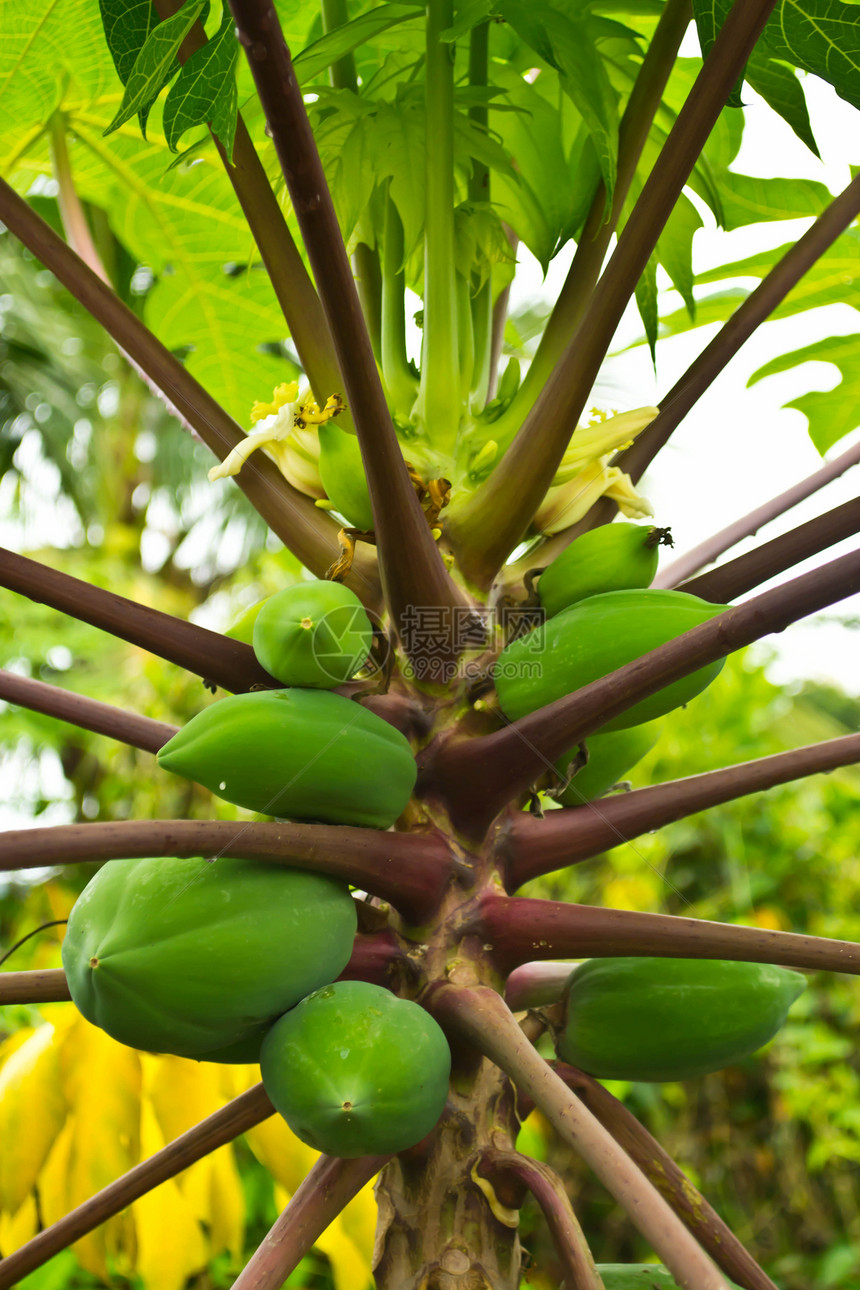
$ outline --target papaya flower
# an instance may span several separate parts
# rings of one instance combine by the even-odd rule
[[[208,471],[209,481],[236,475],[254,451],[261,448],[273,460],[289,483],[303,493],[314,498],[325,498],[318,466],[320,447],[316,426],[336,416],[343,406],[339,396],[334,394],[322,409],[314,402],[308,389],[299,392],[298,381],[276,386],[271,403],[256,401],[251,412],[251,421],[254,427],[223,461]]]
[[[579,521],[601,496],[607,496],[616,502],[622,514],[629,518],[644,518],[654,514],[648,500],[638,494],[628,474],[609,464],[615,452],[630,445],[636,437],[657,416],[657,407],[645,407],[595,421],[584,427],[577,427],[551,485],[535,517],[535,528],[544,535],[551,535]]]

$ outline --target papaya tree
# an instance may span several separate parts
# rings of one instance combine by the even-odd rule
[[[768,319],[852,295],[860,177],[836,197],[813,181],[762,181],[735,172],[746,83],[816,152],[799,73],[821,77],[859,107],[855,6],[838,0],[523,4],[518,0],[308,6],[286,0],[146,1],[28,0],[4,16],[0,221],[99,324],[177,424],[157,433],[195,436],[215,455],[206,486],[222,497],[237,488],[307,573],[224,635],[10,551],[0,553],[0,584],[168,660],[200,678],[199,711],[182,727],[11,672],[0,678],[0,697],[153,754],[152,775],[179,775],[263,819],[126,819],[6,832],[0,845],[5,870],[106,862],[71,913],[62,971],[3,973],[0,1002],[66,1001],[134,1047],[226,1062],[260,1057],[264,1080],[0,1261],[0,1287],[10,1286],[132,1202],[277,1111],[321,1154],[235,1285],[277,1288],[367,1180],[379,1176],[374,1274],[380,1290],[519,1286],[518,1210],[530,1192],[545,1215],[568,1288],[633,1285],[599,1266],[556,1172],[516,1149],[519,1124],[532,1107],[580,1155],[668,1269],[648,1276],[692,1290],[774,1283],[663,1150],[599,1080],[689,1078],[755,1050],[779,1027],[808,970],[860,971],[857,945],[798,933],[518,896],[520,887],[697,811],[860,760],[855,733],[628,793],[606,794],[649,747],[650,726],[718,680],[725,656],[860,591],[858,550],[796,575],[793,567],[860,530],[856,500],[707,570],[737,543],[860,460],[855,448],[657,573],[666,534],[637,488],[642,475],[751,334]],[[627,305],[635,299],[652,352],[659,335],[658,286],[667,279],[687,306],[671,329],[717,320],[723,326],[658,404],[589,414],[593,391]],[[709,275],[760,279],[744,298],[723,290],[697,315],[691,245],[706,210],[726,228],[761,218],[815,217],[797,241]],[[774,359],[772,371],[827,354],[843,373],[841,389],[801,400],[822,453],[855,428],[851,339],[843,336]],[[520,244],[544,267],[571,240],[576,253],[532,353],[508,302]],[[704,57],[678,55],[693,18]],[[135,273],[122,276],[104,246],[121,246]],[[651,1012],[667,980],[683,1003]],[[315,925],[332,900],[341,930]],[[415,293],[421,353],[410,343]]]

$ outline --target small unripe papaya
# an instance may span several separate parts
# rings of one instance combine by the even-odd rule
[[[339,513],[345,517],[351,525],[363,531],[372,531],[374,527],[373,516],[359,444],[356,436],[329,422],[319,426],[320,455],[319,460],[319,474],[327,496]]]
[[[358,597],[343,584],[327,580],[295,584],[271,596],[259,610],[253,628],[253,649],[262,667],[285,685],[329,689],[348,681],[366,661],[372,642],[372,625]]]
[[[495,671],[495,686],[503,713],[513,721],[566,695],[628,663],[724,611],[726,606],[712,604],[687,593],[656,589],[613,591],[584,599],[508,645],[499,656]],[[688,702],[714,680],[723,666],[723,659],[699,669],[642,700],[601,727],[601,733],[646,723]]]
[[[613,522],[586,532],[569,544],[561,553],[540,575],[537,588],[539,600],[548,617],[552,617],[569,606],[587,597],[611,591],[649,587],[657,571],[659,545],[672,543],[669,530],[626,522]]]
[[[357,981],[343,981],[321,988],[304,999],[274,1025],[264,1041],[261,1053],[261,1073],[268,1096],[296,1135],[309,1146],[333,1156],[348,1157],[399,1152],[415,1144],[433,1129],[446,1104],[451,1060],[447,1041],[439,1025],[423,1008],[376,985]]]
[[[556,1043],[560,1058],[597,1077],[655,1082],[684,1080],[715,1071],[747,1057],[771,1040],[783,1024],[789,1008],[807,985],[802,973],[767,964],[700,959],[624,957],[590,959],[572,971],[564,996],[565,1021]]]
[[[327,876],[254,861],[223,857],[211,862],[200,858],[117,860],[106,863],[85,888],[72,909],[62,947],[62,959],[73,1000],[82,1014],[117,1040],[134,1047],[209,1060],[256,1061],[265,1027],[310,991],[338,977],[351,955],[357,923],[355,905],[346,885]]]
[[[252,647],[254,627],[257,617],[269,598],[267,597],[256,602],[245,610],[236,618],[224,632],[224,635],[248,645]]]
[[[654,1264],[598,1264],[597,1269],[602,1279],[605,1290],[682,1290],[673,1276],[665,1266]],[[735,1283],[727,1280],[728,1286],[735,1290],[741,1290]]]
[[[409,800],[418,772],[408,741],[398,730],[354,701],[324,690],[290,688],[246,693],[222,698],[196,715],[156,754],[160,767],[204,785],[221,798],[254,811],[297,820],[313,820],[386,829],[398,818]]]
[[[575,807],[603,796],[624,774],[647,754],[657,741],[660,733],[660,722],[651,722],[623,730],[589,736],[585,742],[588,755],[588,762],[573,775],[566,789],[556,795],[556,801],[567,807]],[[574,748],[555,764],[560,777],[566,776],[567,768],[578,753],[578,748]]]

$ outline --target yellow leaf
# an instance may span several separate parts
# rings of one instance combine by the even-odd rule
[[[38,1232],[38,1215],[34,1195],[30,1194],[25,1200],[16,1214],[11,1216],[5,1215],[0,1216],[0,1250],[7,1255],[18,1249]]]
[[[210,1063],[199,1063],[176,1056],[141,1054],[145,1095],[150,1099],[161,1131],[166,1141],[171,1141],[223,1106],[233,1094],[225,1091],[218,1065]],[[183,1171],[175,1180],[196,1217],[208,1225],[212,1255],[226,1249],[238,1257],[241,1253],[244,1231],[244,1197],[231,1145],[227,1144]]]
[[[365,1290],[371,1284],[371,1269],[370,1256],[373,1248],[372,1242],[365,1252],[360,1249],[344,1229],[343,1216],[339,1216],[318,1239],[317,1246],[329,1259],[336,1290]]]
[[[0,1211],[9,1217],[17,1213],[31,1189],[65,1120],[66,1106],[60,1082],[59,1061],[53,1025],[43,1025],[32,1031],[19,1032],[11,1038],[21,1041],[13,1046],[7,1042],[3,1047],[8,1055],[0,1070]]]
[[[44,1222],[52,1223],[130,1169],[140,1158],[140,1054],[118,1043],[78,1016],[59,1041],[60,1079],[69,1109],[66,1124],[38,1179]],[[134,1224],[129,1214],[120,1214],[79,1241],[73,1248],[81,1264],[95,1275],[106,1278],[108,1257],[120,1273],[133,1270],[135,1255]]]
[[[320,1154],[302,1143],[290,1130],[281,1116],[275,1115],[248,1131],[245,1136],[249,1146],[256,1157],[289,1195],[293,1194]]]
[[[367,1271],[366,1280],[370,1281],[370,1261],[375,1237],[378,1211],[374,1191],[374,1182],[370,1181],[350,1202],[341,1213],[341,1221],[345,1231],[350,1237],[362,1255]]]
[[[136,1270],[147,1290],[182,1290],[188,1278],[202,1270],[208,1261],[208,1252],[205,1239],[191,1207],[174,1180],[168,1180],[135,1202],[132,1208],[137,1234],[137,1253]],[[141,1103],[141,1148],[145,1157],[166,1145],[152,1105],[145,1096]]]

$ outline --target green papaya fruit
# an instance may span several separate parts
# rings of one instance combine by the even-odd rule
[[[766,1044],[783,1025],[789,1008],[804,989],[807,981],[801,973],[772,965],[700,959],[623,957],[591,959],[573,969],[564,995],[565,1021],[556,1043],[560,1058],[599,1078],[614,1078],[653,1082],[682,1080],[713,1072],[744,1058]]]
[[[495,686],[503,713],[513,721],[604,676],[725,610],[725,606],[712,604],[687,593],[655,589],[610,591],[581,601],[508,645],[500,655],[495,668]],[[725,660],[718,660],[675,682],[629,708],[601,728],[601,734],[645,723],[687,703],[716,678]]]
[[[360,981],[343,981],[317,989],[276,1023],[263,1042],[260,1065],[264,1085],[271,1100],[296,1135],[311,1147],[333,1156],[352,1157],[400,1152],[418,1142],[433,1129],[446,1104],[451,1060],[447,1040],[437,1022],[418,1004],[400,998],[381,987]]]
[[[221,857],[211,862],[201,858],[117,860],[106,863],[84,889],[71,911],[61,954],[73,1001],[84,1016],[119,1041],[134,1047],[209,1060],[256,1061],[265,1026],[312,990],[338,977],[351,955],[356,928],[356,908],[346,885],[326,876],[249,860]]]
[[[584,598],[610,591],[649,587],[657,571],[659,545],[670,544],[669,530],[626,522],[614,522],[586,532],[576,539],[541,573],[537,588],[540,603],[549,618]]]
[[[651,722],[621,730],[589,736],[585,742],[588,754],[588,762],[572,776],[567,787],[555,797],[563,806],[574,807],[601,797],[632,767],[645,756],[655,744],[660,734],[660,722]],[[579,748],[574,748],[556,763],[556,770],[563,779],[568,767],[577,755]]]
[[[253,811],[291,819],[388,828],[404,810],[414,786],[418,770],[407,740],[397,729],[357,703],[329,691],[291,688],[244,693],[223,698],[201,711],[161,748],[156,758],[162,768],[202,784],[224,799]]]
[[[250,646],[253,646],[253,634],[255,622],[257,617],[269,598],[267,596],[249,607],[238,616],[225,631],[225,635]]]
[[[346,431],[329,422],[319,426],[319,440],[320,444],[319,471],[321,482],[328,498],[353,527],[363,531],[372,531],[374,527],[373,515],[357,436]]]
[[[605,1290],[681,1290],[671,1273],[663,1265],[649,1264],[598,1264],[597,1269],[603,1281]],[[726,1283],[734,1290],[742,1290],[734,1283],[730,1281]]]
[[[348,681],[366,661],[371,647],[373,631],[370,621],[358,597],[343,584],[327,580],[295,584],[271,596],[258,613],[253,631],[253,646],[256,657],[264,669],[286,685],[329,689]]]

